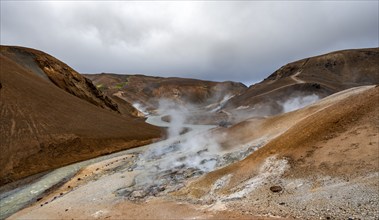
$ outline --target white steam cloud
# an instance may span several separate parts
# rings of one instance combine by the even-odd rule
[[[182,132],[185,127],[186,120],[189,114],[189,110],[188,107],[181,105],[165,99],[161,99],[163,100],[159,100],[159,105],[158,114],[164,116],[169,116],[169,120],[168,134],[169,138],[175,137],[177,136]]]
[[[228,100],[232,98],[233,96],[234,98],[234,95],[228,94],[223,97],[223,98],[215,108],[210,111],[212,112],[216,112],[220,110],[224,107]]]
[[[146,108],[147,107],[144,107],[141,103],[135,102],[137,103],[133,103],[132,106],[140,112],[144,114],[144,116],[145,116],[149,115],[149,113]]]
[[[158,194],[163,191],[168,192],[176,191],[184,186],[186,180],[203,174],[243,159],[252,152],[263,146],[264,141],[244,145],[234,149],[225,149],[221,147],[220,143],[226,139],[221,136],[208,131],[215,126],[205,125],[194,125],[186,123],[188,117],[198,112],[197,106],[193,106],[189,104],[183,105],[167,100],[159,100],[158,116],[149,116],[148,121],[155,125],[168,127],[168,138],[164,140],[151,145],[145,151],[138,154],[132,167],[128,168],[130,172],[136,170],[137,174],[132,185],[125,188],[119,189],[114,193],[128,197],[131,201],[144,197]],[[162,121],[162,116],[169,116],[169,122]],[[183,134],[180,132],[189,127],[189,131]]]
[[[158,112],[159,116],[169,116],[170,118],[168,124],[168,139],[161,144],[149,149],[143,153],[139,155],[137,167],[139,167],[144,170],[144,173],[138,176],[136,183],[140,185],[151,184],[163,184],[159,181],[167,181],[166,179],[157,177],[157,175],[162,175],[168,172],[185,172],[189,171],[200,174],[215,169],[219,152],[221,152],[220,147],[215,137],[206,131],[212,126],[198,125],[190,125],[186,124],[186,120],[190,113],[191,106],[189,105],[184,106],[167,100],[160,100]],[[183,135],[179,135],[186,127],[190,127],[192,129]]]
[[[220,150],[219,144],[215,138],[206,131],[210,128],[210,126],[198,125],[190,125],[186,124],[187,119],[191,114],[191,109],[195,108],[189,105],[183,106],[168,100],[161,99],[159,102],[158,114],[162,116],[169,116],[168,131],[168,140],[167,144],[154,148],[152,148],[143,155],[146,160],[166,158],[160,162],[158,167],[163,170],[175,167],[187,167],[197,169],[206,172],[212,170],[216,164],[216,161],[211,161]],[[181,132],[188,127],[194,130],[188,132],[186,135],[180,136]]]
[[[318,95],[313,94],[311,95],[305,96],[301,96],[290,98],[284,102],[283,103],[279,103],[283,106],[283,113],[289,112],[302,108],[306,106],[314,103],[320,99]]]

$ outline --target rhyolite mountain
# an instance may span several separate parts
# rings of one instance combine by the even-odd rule
[[[64,63],[45,53],[37,50],[20,47],[1,46],[0,91],[0,164],[1,168],[0,179],[0,185],[34,174],[78,161],[89,159],[97,156],[147,144],[161,137],[163,133],[161,129],[146,123],[142,119],[135,117],[137,111],[127,103],[119,105],[105,95],[93,85],[91,81],[81,75]]]
[[[155,111],[159,106],[159,100],[168,99],[181,104],[191,103],[211,112],[206,114],[206,118],[212,118],[212,120],[201,119],[208,123],[215,120],[228,120],[232,122],[237,122],[252,116],[276,115],[283,112],[283,102],[292,98],[313,95],[322,98],[342,90],[358,86],[379,84],[379,48],[342,50],[300,60],[284,65],[262,81],[247,88],[243,84],[229,81],[225,82],[214,82],[173,77],[166,78],[141,75],[128,75],[104,73],[100,74],[84,74],[101,90],[110,97],[118,98],[132,104],[138,103],[148,111]]]
[[[252,85],[242,93],[233,97],[225,104],[221,110],[228,111],[236,115],[245,113],[248,117],[252,115],[274,115],[282,112],[283,108],[280,103],[295,97],[302,97],[313,94],[321,98],[349,88],[366,85],[379,84],[379,48],[369,48],[365,49],[355,49],[338,51],[325,54],[300,60],[284,65],[259,83]]]
[[[175,103],[184,105],[189,103],[198,107],[208,107],[208,109],[215,107],[227,97],[231,97],[243,93],[247,88],[244,84],[230,81],[220,82],[208,81],[195,79],[172,77],[158,77],[142,75],[113,74],[109,73],[103,73],[99,74],[84,74],[87,78],[91,79],[96,86],[106,94],[111,97],[117,97],[133,104],[137,103],[143,106],[148,111],[153,111],[159,108],[159,101],[164,99],[169,100]]]
[[[225,82],[218,82],[172,77],[166,78],[140,75],[102,74],[80,74],[64,63],[41,51],[20,47],[1,46],[0,97],[1,114],[0,133],[1,165],[3,169],[0,176],[0,183],[4,184],[27,176],[71,163],[128,148],[143,145],[163,136],[163,130],[148,124],[138,117],[144,116],[131,105],[137,103],[150,112],[155,112],[159,106],[159,100],[167,99],[179,104],[191,103],[200,110],[193,115],[193,123],[217,124],[221,121],[232,121],[236,123],[252,116],[273,115],[283,113],[283,107],[280,103],[293,97],[316,95],[321,98],[349,88],[379,83],[379,48],[347,50],[334,52],[293,62],[282,67],[261,82],[248,88],[241,83],[229,81]]]
[[[379,156],[378,146],[379,96],[379,86],[371,85],[351,88],[326,97],[307,107],[283,114],[259,118],[251,118],[228,128],[221,128],[213,133],[221,138],[221,145],[226,149],[237,149],[242,146],[253,146],[264,141],[263,145],[244,159],[206,174],[192,181],[172,196],[178,201],[200,201],[210,207],[214,204],[244,213],[259,214],[269,214],[286,218],[317,219],[321,216],[326,216],[331,219],[336,218],[347,218],[352,215],[358,218],[374,218],[379,201],[377,192],[378,188]]]
[[[161,137],[163,133],[161,129],[145,123],[131,104],[139,103],[152,113],[158,108],[159,100],[168,99],[178,105],[191,103],[196,117],[205,124],[210,123],[200,116],[223,115],[210,119],[241,117],[229,126],[218,127],[194,135],[175,139],[175,144],[166,146],[169,152],[148,158],[139,155],[147,148],[141,148],[129,154],[92,164],[50,189],[29,206],[10,217],[18,219],[47,218],[122,218],[145,219],[154,216],[161,218],[262,218],[266,219],[289,218],[312,219],[378,219],[378,175],[379,171],[378,130],[379,111],[378,48],[339,51],[290,63],[281,68],[260,83],[246,88],[242,84],[230,82],[219,83],[188,79],[108,74],[91,75],[94,82],[77,73],[65,64],[42,52],[21,47],[1,47],[0,96],[1,184],[77,161],[148,143]],[[292,98],[318,95],[321,99],[308,106],[292,111],[283,112],[283,102]],[[180,163],[187,160],[192,164],[194,157],[201,165],[210,161],[220,165],[205,172],[197,172],[197,168]],[[188,152],[170,150],[181,145],[195,150],[190,158],[184,156]],[[169,165],[161,169],[162,161]],[[212,157],[208,159],[210,146]],[[256,117],[259,113],[266,117]]]

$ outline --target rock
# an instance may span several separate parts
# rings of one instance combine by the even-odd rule
[[[227,128],[228,127],[232,124],[231,123],[227,121],[220,121],[218,125],[221,127]]]
[[[131,196],[132,190],[126,188],[122,188],[120,189],[119,189],[114,192],[116,196],[121,196],[128,197],[130,194]]]
[[[280,186],[271,186],[270,189],[272,192],[278,192],[282,191],[282,187]]]
[[[138,191],[133,191],[130,196],[131,197],[135,199],[140,199],[146,196],[146,193],[142,190],[136,190]]]
[[[158,194],[166,189],[164,186],[160,186],[154,185],[150,187],[149,186],[148,193],[149,191],[149,195],[157,196]]]

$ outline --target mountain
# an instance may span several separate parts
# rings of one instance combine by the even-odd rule
[[[212,203],[218,200],[217,207],[228,207],[228,210],[238,210],[243,213],[251,213],[263,215],[285,216],[311,219],[322,216],[326,219],[343,218],[353,215],[369,218],[369,213],[375,213],[379,201],[377,197],[379,164],[378,138],[379,104],[379,86],[362,86],[342,91],[321,100],[305,108],[291,112],[266,118],[253,118],[220,131],[220,136],[225,137],[222,144],[224,148],[228,149],[240,146],[253,146],[263,141],[264,145],[249,155],[245,159],[209,173],[195,180],[178,192],[174,193],[178,202],[184,199],[191,201],[200,201]]]
[[[143,106],[145,111],[153,111],[159,109],[159,101],[163,99],[169,100],[178,104],[185,104],[190,103],[199,107],[208,107],[208,109],[216,108],[218,104],[224,100],[238,94],[241,94],[246,88],[245,84],[230,81],[222,82],[217,82],[183,78],[172,77],[166,78],[141,75],[124,75],[105,73],[100,74],[83,74],[88,78],[92,80],[97,87],[109,96],[114,97],[118,97],[130,103]]]
[[[21,169],[14,169],[16,173],[38,165],[35,161],[46,163],[51,160],[60,160],[59,152],[71,152],[71,156],[77,156],[79,149],[89,149],[82,154],[97,152],[127,143],[118,140],[127,137],[131,139],[150,131],[151,137],[142,140],[150,141],[160,130],[145,124],[141,120],[119,107],[129,102],[142,105],[141,111],[155,112],[159,107],[159,99],[168,99],[176,103],[172,108],[189,103],[195,103],[185,117],[194,117],[208,125],[207,117],[211,115],[223,115],[209,120],[232,119],[234,124],[225,122],[227,126],[199,126],[185,123],[183,118],[167,125],[178,134],[182,129],[185,134],[119,155],[85,166],[71,178],[61,180],[62,184],[38,195],[32,195],[28,207],[16,213],[11,203],[7,203],[10,211],[4,214],[12,219],[37,218],[127,218],[137,219],[158,218],[187,218],[208,219],[212,218],[265,219],[292,218],[303,219],[378,219],[379,196],[378,191],[379,163],[378,138],[379,122],[378,48],[340,51],[287,64],[263,81],[246,89],[242,84],[228,82],[219,89],[220,83],[209,82],[187,79],[107,74],[88,75],[96,85],[91,87],[102,91],[118,109],[97,105],[62,89],[52,82],[22,67],[6,56],[2,55],[1,88],[1,138],[10,142],[1,149],[8,154],[1,157],[1,161],[21,157]],[[53,137],[56,142],[68,137],[63,149],[58,145],[37,145],[30,149],[40,151],[26,153],[22,150],[41,142]],[[175,120],[174,111],[159,112],[173,117],[151,117],[152,120]],[[8,201],[12,201],[13,192],[6,192]],[[44,183],[44,179],[40,177],[38,185]],[[19,141],[26,137],[27,144]],[[145,125],[147,130],[138,130]],[[15,148],[21,144],[23,148]]]
[[[297,97],[315,96],[321,98],[346,89],[359,86],[377,84],[379,83],[379,48],[372,48],[368,49],[358,49],[338,51],[293,62],[283,66],[261,82],[251,86],[245,91],[239,95],[236,95],[227,102],[222,109],[235,115],[244,114],[247,116],[258,115],[272,115],[280,113],[284,111],[282,103]]]
[[[131,112],[127,111],[127,104],[120,106],[96,88],[91,81],[82,76],[67,65],[46,53],[32,49],[19,47],[1,46],[0,97],[0,148],[1,152],[0,159],[0,165],[2,169],[0,176],[0,185],[4,184],[27,176],[75,162],[120,150],[147,144],[160,137],[162,133],[161,129],[145,123],[142,119],[134,117],[137,111],[129,105]]]
[[[196,154],[200,163],[227,161],[232,162],[211,172],[196,172],[191,165],[196,163],[196,157],[186,165],[181,163],[190,152],[178,152],[179,156],[175,161],[175,144],[163,151],[157,147],[159,154],[151,154],[151,151],[144,151],[136,158],[132,152],[87,166],[67,182],[28,207],[12,215],[9,219],[58,218],[62,219],[77,218],[103,218],[116,219],[120,218],[147,219],[152,217],[162,219],[180,218],[213,219],[227,218],[248,219],[377,219],[379,158],[378,137],[379,86],[363,86],[342,91],[321,100],[303,109],[265,118],[252,118],[228,128],[219,128],[211,130],[212,136],[208,135],[208,140],[220,138],[221,150],[212,152],[220,155],[210,160],[201,156],[206,154],[208,144],[212,142],[205,142]],[[188,139],[194,144],[202,136],[194,135]],[[246,155],[240,153],[244,149],[255,149]],[[144,157],[143,152],[153,157]],[[163,173],[159,166],[166,167]],[[150,166],[155,168],[148,172]],[[137,162],[142,159],[142,164]]]
[[[295,109],[304,106],[329,95],[352,87],[375,84],[379,84],[379,48],[369,48],[338,51],[293,62],[285,65],[276,71],[261,82],[246,88],[243,84],[234,82],[214,82],[180,78],[167,78],[138,75],[122,75],[105,73],[99,74],[85,74],[97,87],[114,100],[118,98],[132,104],[146,113],[156,111],[159,107],[159,100],[168,99],[179,104],[193,103],[201,112],[193,116],[192,123],[199,123],[203,122],[217,124],[225,122],[236,123],[253,116],[259,116],[274,115]]]

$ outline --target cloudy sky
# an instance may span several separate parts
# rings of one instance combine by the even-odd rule
[[[18,45],[42,50],[60,59],[78,71],[84,73],[112,72],[117,73],[141,73],[149,75],[187,77],[221,81],[226,80],[240,81],[249,84],[263,79],[286,63],[307,57],[342,49],[373,47],[379,47],[379,5],[378,1],[270,1],[266,2],[260,1],[191,1],[136,2],[128,1],[83,1],[79,2],[71,1],[1,1],[1,45]]]

